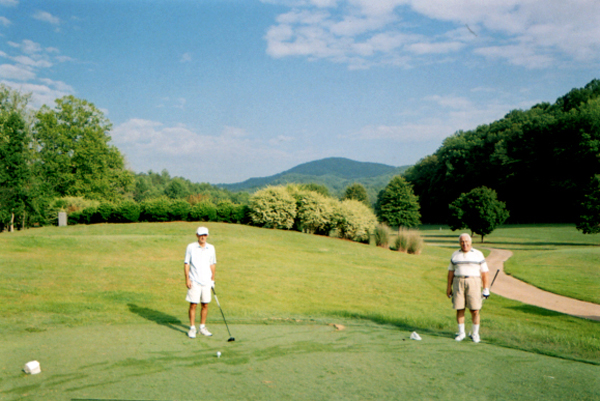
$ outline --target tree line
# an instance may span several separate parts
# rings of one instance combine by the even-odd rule
[[[467,228],[483,237],[503,222],[530,223],[576,222],[579,229],[586,233],[600,232],[600,81],[594,80],[583,88],[573,90],[552,104],[541,103],[525,111],[513,110],[502,119],[469,131],[460,131],[445,140],[435,153],[422,159],[402,176],[395,176],[377,196],[376,204],[371,204],[366,188],[358,182],[348,186],[339,200],[331,196],[326,186],[315,183],[270,187],[251,195],[246,192],[233,192],[205,183],[193,183],[181,177],[171,177],[167,171],[136,174],[126,169],[123,155],[110,142],[111,124],[101,111],[87,101],[68,96],[56,100],[54,108],[44,106],[36,111],[27,107],[29,96],[0,85],[0,231],[15,224],[22,228],[34,225],[55,224],[58,210],[69,212],[70,223],[196,220],[240,223],[323,234],[335,230],[346,238],[364,242],[377,221],[393,227],[415,227],[423,222],[448,224],[453,230]]]
[[[136,174],[126,168],[124,157],[116,147],[110,143],[112,125],[102,112],[90,102],[70,96],[57,99],[53,108],[44,105],[37,111],[28,106],[30,96],[0,84],[0,231],[37,225],[56,224],[58,210],[69,212],[72,221],[92,222],[105,216],[111,221],[131,220],[135,213],[124,213],[125,209],[136,209],[130,205],[134,202],[139,207],[154,199],[163,199],[163,204],[185,199],[190,207],[200,203],[211,203],[215,210],[223,211],[231,204],[248,204],[248,193],[235,194],[227,190],[218,188],[206,183],[198,184],[179,177],[171,177],[165,169],[160,174],[152,172]],[[141,208],[142,218],[154,219],[155,217],[145,214]]]
[[[513,110],[500,120],[480,126],[473,130],[460,131],[445,139],[442,145],[435,153],[424,158],[406,172],[405,176],[419,198],[423,220],[429,223],[445,223],[452,220],[449,211],[450,204],[475,188],[484,187],[494,190],[510,212],[509,223],[576,223],[583,232],[598,232],[598,187],[600,168],[600,80],[594,79],[583,88],[574,89],[556,100],[555,104],[545,103],[536,104],[528,110]]]

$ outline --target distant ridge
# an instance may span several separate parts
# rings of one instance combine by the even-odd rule
[[[363,184],[370,194],[370,198],[385,186],[393,176],[398,175],[405,171],[409,166],[396,167],[379,163],[365,162],[359,162],[345,158],[333,157],[301,164],[286,171],[268,177],[252,178],[239,183],[227,184],[218,184],[217,186],[234,192],[241,191],[253,192],[269,185],[284,185],[290,183],[314,183],[327,186],[333,195],[340,195],[347,186],[355,182]]]

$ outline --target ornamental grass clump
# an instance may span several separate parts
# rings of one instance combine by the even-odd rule
[[[380,223],[376,226],[373,234],[376,246],[386,248],[388,248],[390,243],[390,227],[385,224]]]
[[[403,252],[410,254],[420,254],[424,246],[424,242],[417,230],[412,230],[408,229],[400,228],[396,239],[394,245],[394,249],[398,251]]]

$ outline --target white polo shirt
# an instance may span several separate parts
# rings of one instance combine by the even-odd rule
[[[450,271],[454,271],[455,277],[458,276],[480,277],[481,273],[489,271],[484,255],[479,251],[473,248],[468,252],[462,252],[462,250],[458,250],[453,253],[448,270]]]
[[[210,285],[212,277],[212,272],[210,268],[211,265],[216,264],[216,253],[213,245],[206,243],[204,248],[197,242],[189,244],[186,249],[184,263],[190,265],[190,271],[189,275],[191,280],[201,285]]]

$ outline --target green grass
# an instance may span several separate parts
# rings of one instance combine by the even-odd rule
[[[197,400],[206,379],[209,398],[219,399],[455,399],[459,393],[463,399],[595,399],[599,398],[600,324],[530,306],[496,296],[487,301],[482,314],[482,344],[454,343],[455,317],[445,293],[446,268],[451,250],[456,248],[457,233],[430,229],[422,231],[429,246],[418,256],[326,237],[236,225],[208,223],[211,234],[209,241],[217,247],[217,292],[236,342],[226,343],[228,336],[215,303],[211,308],[208,322],[216,337],[191,340],[186,338],[187,312],[182,258],[187,244],[195,240],[196,223],[145,224],[50,227],[0,235],[0,352],[0,400],[95,398]],[[524,230],[519,227],[496,230],[485,245],[514,249],[516,257],[540,250],[571,250],[571,236],[564,227]],[[25,361],[39,359],[45,372],[34,377],[19,372]],[[574,240],[582,251],[597,249],[586,238]],[[421,342],[405,340],[414,329],[425,339]],[[327,323],[344,323],[348,328],[338,333]],[[218,349],[224,354],[220,360],[213,356]]]
[[[587,235],[583,234],[570,225],[529,225],[527,226],[505,226],[495,230],[481,245],[479,237],[474,238],[474,247],[484,247],[508,249],[514,251],[514,256],[505,263],[505,271],[517,278],[547,291],[589,302],[600,304],[600,235]],[[427,226],[423,232],[427,241],[445,245],[456,241],[459,233],[450,231],[446,228],[440,232],[438,227]]]
[[[393,327],[350,321],[344,331],[337,331],[324,323],[312,321],[274,323],[266,321],[262,324],[235,324],[231,327],[237,338],[236,342],[226,343],[227,334],[223,325],[213,325],[216,337],[188,340],[177,325],[172,327],[150,323],[59,328],[40,333],[26,333],[3,342],[1,396],[3,400],[56,400],[87,399],[166,400],[225,399],[264,400],[392,400],[396,399],[475,400],[593,400],[599,397],[598,367],[484,344],[459,343],[447,338],[424,335],[421,342],[408,340],[409,333]],[[29,377],[15,369],[23,364],[24,354],[35,355],[42,367],[42,374]],[[216,351],[223,352],[217,359]]]

